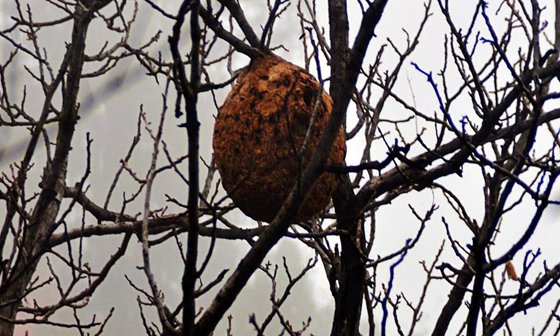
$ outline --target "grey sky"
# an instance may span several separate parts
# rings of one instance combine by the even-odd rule
[[[85,169],[85,153],[86,133],[90,132],[93,139],[93,161],[88,193],[92,199],[103,199],[114,175],[136,132],[136,121],[141,105],[150,121],[156,123],[161,113],[163,86],[143,76],[144,71],[133,58],[124,61],[109,75],[100,79],[84,80],[81,93],[82,119],[78,125],[70,160],[69,183],[77,182]],[[136,300],[138,294],[128,285],[125,275],[142,288],[148,289],[143,273],[136,268],[142,264],[140,245],[134,237],[133,245],[81,314],[86,321],[91,314],[106,315],[112,306],[116,312],[106,328],[107,335],[144,334]],[[380,210],[377,217],[375,255],[385,255],[398,249],[418,231],[418,222],[407,206],[412,204],[419,212],[426,211],[433,202],[440,203],[443,199],[429,190],[408,193]],[[330,329],[333,307],[333,301],[320,263],[295,288],[282,310],[296,327],[309,316],[313,318],[308,333],[325,336]],[[453,217],[449,209],[441,208],[430,222],[419,244],[398,268],[394,293],[405,292],[411,299],[417,299],[425,276],[418,261],[425,260],[430,263],[445,237],[441,216]],[[389,4],[369,54],[372,60],[379,47],[389,38],[398,46],[405,47],[406,37],[403,28],[413,34],[420,21],[423,5],[421,1],[394,1]],[[255,312],[258,320],[262,320],[270,311],[270,282],[260,271],[250,281],[228,313],[233,315],[233,334],[238,335],[252,334],[254,329],[248,322],[249,314]],[[170,242],[150,249],[157,280],[165,294],[166,302],[179,303],[182,269],[176,246]],[[444,21],[435,6],[420,45],[410,58],[428,71],[438,72],[442,65]],[[403,69],[396,90],[426,112],[437,111],[437,101],[432,89],[425,80],[411,65]],[[131,41],[139,45],[146,42],[159,28],[164,31],[153,51],[160,50],[168,57],[166,38],[170,32],[170,21],[150,10],[144,2],[139,1],[139,15]],[[289,51],[279,50],[279,54],[294,63],[303,65],[296,12],[294,3],[276,25],[273,44],[282,43]],[[481,215],[483,207],[480,172],[467,169],[463,178],[451,176],[442,180],[466,202],[474,218]],[[273,264],[278,264],[283,286],[282,257],[285,256],[292,272],[297,273],[313,255],[301,242],[285,238],[266,258]],[[243,241],[218,241],[214,257],[203,280],[210,281],[224,268],[233,269],[249,247]],[[549,211],[528,249],[542,248],[543,258],[552,264],[558,262],[556,240],[559,229],[555,213]],[[152,208],[165,206],[166,194],[185,202],[188,188],[172,172],[158,176],[154,189]],[[201,157],[210,163],[213,120],[216,110],[211,95],[203,95],[199,103],[201,123]],[[94,269],[99,268],[114,251],[120,240],[117,236],[84,240],[85,256]],[[180,156],[186,152],[186,133],[175,126],[180,122],[174,118],[170,100],[164,140],[173,155]],[[41,38],[54,64],[59,64],[69,34],[70,24],[59,29],[46,31]],[[13,156],[0,156],[0,169],[5,172],[8,163],[19,157],[9,149],[26,143],[21,132],[1,129],[0,134],[0,150],[7,148]],[[511,215],[511,223],[504,221],[502,231],[512,232],[502,236],[496,247],[498,251],[516,238],[520,230],[516,224],[530,219],[532,208],[528,204],[526,213],[520,212]],[[150,162],[152,143],[145,133],[130,165],[143,177]],[[28,75],[13,73],[13,91],[21,91],[23,85],[28,85],[30,108],[39,105],[43,96]],[[245,1],[243,6],[251,23],[258,27],[264,24],[265,1]],[[528,333],[527,321],[535,321],[551,308],[552,302],[544,299],[539,309],[529,311],[527,315],[514,318],[512,324]],[[115,191],[111,205],[118,208],[122,202],[122,193],[130,193],[137,188],[131,178],[124,178]],[[47,5],[30,1],[36,21],[59,16],[59,12]],[[427,307],[440,307],[450,288],[435,285],[429,292]],[[94,25],[88,37],[88,51],[94,51],[112,38],[96,30]],[[363,141],[359,138],[349,142],[347,162],[355,164],[362,154]],[[430,330],[439,311],[426,309],[419,330]],[[14,7],[6,1],[0,4],[0,27],[5,27]],[[467,245],[470,236],[465,227],[458,224],[451,227],[455,238]],[[241,226],[255,226],[254,222],[236,211],[227,217]],[[398,104],[387,105],[394,110],[384,116],[397,120],[406,113]],[[360,8],[353,4],[351,8],[351,31],[355,33]],[[18,331],[33,330],[32,334],[48,334],[51,328],[22,326]],[[226,68],[214,68],[213,78],[218,81],[229,78]],[[412,138],[423,125],[409,123],[404,129],[411,131],[403,136]],[[453,263],[460,262],[447,245],[442,258]],[[457,0],[456,12],[470,13],[471,4]],[[386,68],[390,67],[396,56],[388,46],[385,56]],[[235,56],[233,69],[244,66],[249,60],[244,56]],[[130,205],[129,213],[140,213],[143,197]],[[379,280],[388,280],[388,263],[378,269]],[[33,183],[37,184],[41,173],[38,165],[32,172]],[[203,306],[217,293],[213,290],[198,302]],[[6,41],[0,41],[0,61],[6,56]],[[35,293],[42,300],[48,300],[51,293],[46,290]],[[380,145],[374,159],[383,159],[386,150]],[[228,91],[221,90],[215,98],[220,105]],[[279,334],[279,324],[275,322],[268,334]],[[71,218],[79,226],[81,213],[76,211]],[[215,334],[225,334],[226,318]],[[147,315],[156,322],[157,318],[154,311],[146,310]],[[326,12],[319,16],[327,30]],[[552,17],[552,1],[545,15]],[[203,239],[201,250],[207,251],[207,240]],[[60,313],[57,318],[65,321],[70,318]],[[47,276],[44,263],[39,274]],[[520,267],[522,260],[515,259],[514,263]],[[349,111],[349,124],[355,121]],[[178,210],[171,206],[168,213]]]

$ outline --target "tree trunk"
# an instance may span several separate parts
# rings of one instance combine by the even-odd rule
[[[342,229],[355,231],[352,237],[345,235],[341,237],[341,272],[339,281],[340,285],[337,293],[333,323],[331,334],[333,336],[348,336],[359,335],[359,325],[361,313],[365,272],[365,264],[357,244],[363,244],[363,237],[360,233],[363,221],[358,220],[349,223],[351,227]]]
[[[335,301],[335,310],[331,335],[335,336],[346,335],[344,336],[359,335],[359,325],[361,313],[363,294],[364,279],[366,274],[365,261],[363,257],[364,244],[363,219],[352,215],[354,212],[352,207],[355,198],[348,175],[346,176],[333,196],[334,202],[338,219],[338,228],[345,233],[340,236],[341,242],[341,263],[339,278],[339,288],[336,294]]]
[[[65,75],[64,85],[62,89],[62,105],[54,155],[51,162],[47,164],[41,184],[41,190],[31,217],[29,221],[24,228],[18,253],[16,260],[0,287],[0,336],[10,336],[14,334],[14,323],[22,301],[28,294],[29,286],[41,257],[46,251],[50,237],[56,228],[57,224],[57,218],[63,196],[67,170],[67,163],[78,115],[77,101],[84,60],[85,41],[88,27],[93,17],[94,12],[108,3],[108,0],[93,3],[88,9],[77,5],[74,14],[74,22],[72,34],[72,41],[68,48],[57,76],[49,89],[56,91]],[[41,118],[38,125],[42,125],[41,120],[46,119],[50,108],[52,94],[47,93]],[[29,148],[33,152],[38,141],[31,141]],[[41,126],[37,126],[36,132],[39,136]],[[20,174],[26,174],[23,168]]]

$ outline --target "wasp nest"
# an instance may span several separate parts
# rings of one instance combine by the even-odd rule
[[[256,220],[271,222],[279,211],[284,201],[302,173],[314,153],[332,110],[332,100],[313,76],[303,69],[273,55],[252,59],[247,70],[242,73],[220,109],[216,120],[213,138],[214,157],[225,189],[236,205],[247,215]],[[322,173],[315,182],[307,200],[296,216],[296,222],[308,220],[325,209],[338,182],[338,177],[330,173]],[[343,165],[345,152],[345,132],[341,128],[327,161],[327,165]]]

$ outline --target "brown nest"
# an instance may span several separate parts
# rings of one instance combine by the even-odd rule
[[[271,222],[279,211],[284,201],[314,153],[332,110],[332,99],[321,87],[315,78],[305,70],[274,55],[266,55],[252,60],[247,70],[242,73],[220,109],[216,120],[213,139],[214,157],[225,189],[236,205],[247,215],[256,220]],[[323,172],[315,182],[307,200],[296,216],[296,222],[305,221],[322,212],[328,204],[332,194],[338,183],[338,176]],[[345,134],[342,127],[327,161],[327,165],[343,165],[345,152]],[[313,125],[308,126],[313,118]]]

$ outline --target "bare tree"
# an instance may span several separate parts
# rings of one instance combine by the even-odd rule
[[[0,335],[13,335],[17,326],[41,325],[83,334],[102,334],[114,320],[110,302],[102,316],[81,317],[103,285],[108,285],[126,254],[141,253],[137,267],[143,277],[126,275],[127,290],[137,296],[138,317],[147,335],[210,335],[221,330],[233,336],[232,304],[239,301],[251,278],[262,275],[272,286],[261,294],[269,299],[270,311],[241,316],[258,336],[276,332],[292,335],[312,334],[314,315],[306,311],[294,318],[285,313],[290,305],[303,305],[312,298],[291,294],[315,270],[333,301],[330,335],[413,335],[429,331],[433,335],[558,334],[560,262],[541,251],[537,232],[554,205],[560,145],[557,103],[560,71],[560,1],[548,5],[536,0],[475,1],[459,4],[443,0],[403,5],[417,8],[414,23],[402,22],[403,30],[394,31],[386,13],[399,4],[385,0],[347,2],[343,0],[183,1],[179,4],[147,0],[17,1],[2,5],[0,84],[0,190],[2,225],[0,233]],[[288,147],[291,172],[284,181],[263,180],[251,189],[269,196],[259,207],[270,206],[267,225],[241,214],[247,208],[234,194],[251,178],[243,175],[224,192],[216,163],[206,147],[213,124],[227,93],[263,58],[281,56],[301,65],[287,67],[305,75],[284,78],[283,90],[267,75],[256,78],[267,85],[253,105],[275,94],[280,113],[306,103],[308,116],[286,121],[271,120],[271,125],[288,125],[273,150]],[[126,92],[139,98],[116,106],[135,113],[137,119],[118,120],[118,110],[109,118],[123,122],[111,148],[96,148],[96,140],[105,136],[87,118]],[[312,256],[296,270],[286,254],[278,265],[269,262],[270,251],[284,240],[295,241]],[[174,260],[180,265],[175,288],[166,288],[160,268]],[[225,242],[242,247],[244,255],[229,266],[220,262],[228,253]],[[380,234],[385,228],[407,222],[403,242]],[[317,214],[301,216],[307,204],[322,197],[330,203]],[[525,331],[515,329],[515,317],[538,310],[541,319],[524,322]],[[108,241],[111,248],[103,258],[93,258],[95,238]],[[325,196],[313,191],[327,180],[336,182],[334,193]],[[331,152],[342,149],[346,140],[347,164],[335,161]],[[439,46],[430,59],[419,56],[423,45]],[[99,159],[112,158],[116,171],[105,171]],[[407,278],[415,279],[415,295],[404,290]],[[149,83],[152,92],[135,91],[134,83]],[[437,302],[430,298],[435,288],[448,296]],[[422,274],[409,268],[409,260],[419,261]],[[244,154],[262,156],[247,142]],[[151,34],[147,22],[160,24]],[[440,234],[426,233],[426,228],[439,228]],[[297,45],[297,58],[287,51]],[[297,82],[312,76],[312,84]]]

